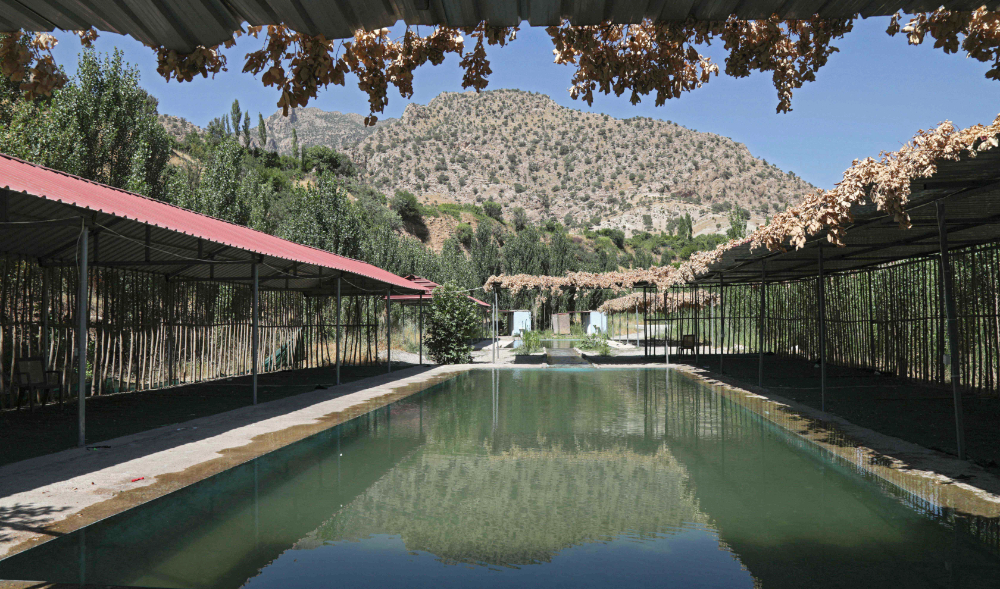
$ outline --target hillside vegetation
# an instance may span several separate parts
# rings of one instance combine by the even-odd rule
[[[460,203],[482,203],[491,199],[509,207],[523,207],[533,221],[556,218],[569,226],[620,227],[628,233],[638,230],[668,230],[679,216],[689,212],[696,221],[714,215],[720,218],[735,204],[749,210],[757,221],[774,213],[816,187],[751,155],[746,146],[722,136],[694,131],[673,123],[646,118],[621,119],[562,107],[547,96],[510,89],[480,93],[443,93],[424,106],[409,105],[400,120],[379,127],[348,151],[356,162],[361,162],[374,184],[388,188],[409,190],[425,200],[448,200]],[[706,226],[704,232],[715,232],[716,226]]]
[[[276,113],[267,119],[269,148],[290,154],[293,128],[300,146],[322,145],[347,151],[373,184],[387,191],[408,190],[423,204],[441,203],[478,204],[493,200],[508,208],[523,207],[532,221],[556,219],[570,228],[619,228],[629,235],[637,231],[673,231],[680,217],[689,213],[695,221],[695,234],[725,232],[729,208],[736,206],[749,210],[752,227],[816,187],[752,155],[745,145],[715,134],[694,131],[674,123],[647,118],[622,119],[563,107],[544,95],[516,90],[498,90],[479,93],[443,93],[424,106],[410,104],[400,119],[386,119],[373,128],[363,128],[361,115],[324,112],[316,108],[295,109],[287,119]]]

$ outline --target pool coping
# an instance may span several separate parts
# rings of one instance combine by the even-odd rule
[[[863,473],[875,476],[911,497],[915,502],[934,509],[947,508],[967,517],[1000,518],[1000,478],[974,463],[857,425],[845,419],[778,395],[767,389],[747,384],[707,370],[685,365],[669,365],[678,373],[713,387],[718,392],[791,434],[816,446],[825,454],[836,458]]]
[[[70,532],[145,503],[421,391],[475,368],[510,367],[506,365],[457,365],[407,368],[381,375],[174,424],[142,432],[0,466],[0,514],[6,522],[0,528],[0,560]],[[0,589],[25,586],[16,582],[0,580]]]

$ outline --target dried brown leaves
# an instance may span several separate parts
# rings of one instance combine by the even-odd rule
[[[830,44],[852,30],[853,19],[828,19],[782,20],[774,16],[759,20],[653,22],[648,20],[630,25],[571,26],[568,22],[547,29],[554,43],[555,62],[576,66],[570,95],[592,104],[594,92],[621,95],[628,91],[633,104],[654,92],[656,105],[698,88],[719,72],[719,67],[697,49],[720,39],[729,53],[725,61],[725,74],[739,78],[756,71],[770,72],[778,94],[778,113],[790,110],[793,91],[809,82],[837,49]],[[370,114],[365,124],[373,124],[388,102],[388,86],[394,86],[404,98],[412,96],[413,70],[426,63],[440,64],[448,52],[462,56],[463,88],[486,89],[491,71],[486,45],[504,45],[516,37],[517,27],[496,27],[483,22],[467,28],[438,27],[425,37],[407,29],[401,39],[390,39],[388,30],[357,31],[352,39],[339,41],[298,33],[283,25],[249,27],[247,34],[256,38],[264,33],[264,47],[247,55],[243,71],[261,75],[263,85],[280,89],[278,104],[286,115],[289,108],[305,105],[328,85],[344,85],[347,72],[357,75],[359,88],[369,96]],[[891,36],[903,30],[911,44],[920,44],[928,34],[947,54],[961,50],[977,60],[994,62],[986,77],[1000,80],[1000,15],[982,8],[969,12],[938,11],[917,14],[902,28],[899,24],[900,15],[894,16],[887,31]],[[65,83],[48,52],[56,41],[48,34],[35,35],[26,53],[14,47],[23,33],[11,33],[0,44],[0,71],[7,77],[25,82],[29,96],[48,93]],[[168,80],[188,81],[226,70],[226,59],[219,47],[199,47],[189,54],[156,47],[159,74]],[[93,29],[77,33],[87,47],[97,34]],[[471,51],[465,52],[463,33],[476,41]],[[224,46],[231,47],[240,31]]]
[[[626,313],[632,311],[643,311],[672,313],[681,309],[696,308],[701,309],[716,305],[720,300],[718,294],[704,291],[693,291],[689,290],[680,292],[650,293],[633,293],[606,301],[598,307],[598,311],[604,313]]]
[[[53,91],[64,86],[68,79],[56,65],[50,50],[58,43],[53,36],[45,33],[38,33],[28,38],[23,32],[18,31],[10,33],[4,33],[0,39],[0,74],[14,82],[19,82],[23,96],[27,101],[42,96],[51,96]]]
[[[694,254],[677,272],[678,282],[687,282],[707,273],[709,265],[718,261],[725,252],[739,245],[750,244],[752,249],[765,248],[774,251],[803,247],[810,236],[826,229],[828,241],[842,246],[847,226],[853,221],[849,210],[856,204],[875,204],[879,210],[889,212],[902,227],[909,227],[909,219],[904,207],[909,203],[911,181],[931,177],[936,173],[939,162],[975,157],[980,153],[1000,146],[1000,115],[989,125],[977,125],[957,131],[951,122],[944,122],[931,131],[919,130],[913,139],[896,152],[881,153],[878,159],[855,160],[834,189],[826,191],[819,190],[806,196],[802,202],[775,216],[768,225],[759,227],[748,237],[720,245],[714,250]]]

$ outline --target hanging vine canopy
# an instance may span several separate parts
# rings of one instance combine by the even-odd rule
[[[896,152],[881,153],[878,160],[870,157],[863,160],[855,160],[836,187],[826,191],[819,190],[807,196],[801,203],[775,215],[769,224],[761,226],[745,238],[722,244],[713,250],[694,253],[676,272],[677,283],[689,281],[708,272],[710,264],[717,262],[726,251],[740,245],[750,244],[752,249],[765,248],[775,251],[804,247],[808,237],[826,231],[827,241],[838,246],[844,245],[845,232],[852,220],[850,212],[852,205],[874,204],[880,210],[892,214],[901,227],[909,228],[909,216],[904,209],[909,201],[911,181],[931,177],[936,173],[939,162],[971,158],[1000,145],[1000,115],[989,125],[976,125],[959,131],[947,120],[931,131],[919,130],[913,139]]]
[[[774,15],[769,19],[745,20],[734,17],[721,21],[652,22],[575,26],[566,22],[546,29],[554,44],[555,63],[576,66],[570,95],[592,104],[594,92],[621,95],[628,91],[633,104],[654,92],[656,105],[698,88],[719,72],[719,67],[697,49],[720,40],[728,52],[724,72],[740,79],[755,71],[771,73],[778,96],[777,112],[790,111],[793,91],[815,79],[815,74],[838,49],[831,44],[852,30],[854,19],[813,18],[801,20],[782,20]],[[243,71],[261,75],[261,83],[281,91],[277,105],[287,114],[289,108],[307,105],[322,87],[345,84],[346,73],[356,74],[359,88],[369,96],[370,115],[364,121],[372,126],[388,104],[388,86],[393,85],[405,99],[412,96],[413,70],[426,63],[441,64],[448,52],[461,57],[463,88],[485,89],[491,72],[485,45],[503,45],[515,39],[518,27],[495,27],[483,21],[474,27],[459,28],[440,26],[424,37],[408,28],[400,38],[392,39],[388,29],[357,31],[352,39],[334,40],[297,32],[283,25],[253,26],[222,45],[198,48],[190,54],[155,46],[159,72],[166,80],[188,81],[225,71],[228,59],[222,52],[244,34],[263,40],[263,47],[246,55]],[[1000,81],[1000,14],[982,7],[973,11],[938,10],[910,15],[907,24],[900,26],[901,14],[892,16],[887,34],[903,32],[911,45],[921,44],[928,34],[945,53],[965,52],[968,56],[993,65],[985,77]],[[50,53],[56,41],[50,34],[13,32],[0,35],[0,74],[21,85],[25,97],[47,96],[67,82]],[[97,36],[94,30],[78,32],[83,43],[89,46]],[[463,34],[476,41],[469,51]]]
[[[580,272],[570,272],[563,276],[539,276],[526,274],[490,276],[483,288],[487,293],[496,288],[510,290],[515,297],[521,290],[530,290],[547,291],[556,296],[564,291],[604,289],[619,292],[648,284],[663,289],[679,282],[677,275],[679,271],[671,266],[642,269],[622,269],[617,271],[602,273]]]
[[[696,291],[689,291],[679,292],[669,292],[658,294],[649,294],[645,296],[643,292],[633,293],[606,301],[598,307],[598,311],[604,313],[620,313],[633,311],[646,312],[662,312],[673,313],[681,309],[694,308],[701,309],[719,304],[720,296],[716,293],[710,293],[704,290]]]

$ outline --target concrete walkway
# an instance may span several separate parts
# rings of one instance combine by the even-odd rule
[[[76,448],[0,466],[0,558],[159,497],[405,397],[472,368],[489,367],[481,365],[456,365],[430,368],[413,367],[335,387],[305,393],[102,442],[99,448]]]

